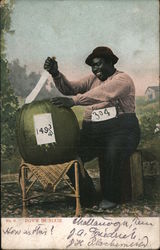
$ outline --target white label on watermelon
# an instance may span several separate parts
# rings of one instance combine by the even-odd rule
[[[34,121],[35,133],[38,146],[39,145],[51,143],[56,142],[54,130],[53,125],[51,113],[46,113],[42,114],[34,115]]]

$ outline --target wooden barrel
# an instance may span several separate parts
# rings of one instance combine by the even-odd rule
[[[73,159],[77,156],[77,149],[79,141],[79,127],[77,119],[74,113],[71,109],[63,108],[59,108],[54,105],[48,100],[41,101],[36,101],[29,104],[25,104],[18,112],[17,117],[17,123],[16,132],[18,145],[20,153],[23,159],[27,162],[36,165],[44,165],[60,163],[66,162]]]

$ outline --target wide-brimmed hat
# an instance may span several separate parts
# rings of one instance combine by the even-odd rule
[[[85,63],[91,66],[93,58],[103,58],[107,60],[110,60],[114,63],[112,64],[116,64],[119,58],[114,54],[110,48],[103,46],[99,47],[96,47],[92,52],[87,58],[85,61]]]

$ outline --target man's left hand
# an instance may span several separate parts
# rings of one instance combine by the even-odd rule
[[[74,102],[72,98],[62,97],[54,97],[56,98],[52,98],[51,101],[52,103],[59,107],[63,107],[70,108],[73,106],[74,106]]]

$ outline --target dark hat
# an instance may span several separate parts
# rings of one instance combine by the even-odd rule
[[[114,63],[112,64],[116,64],[119,58],[115,55],[114,54],[110,48],[104,46],[102,47],[96,47],[92,52],[87,58],[85,61],[85,63],[91,66],[92,60],[92,59],[97,57],[100,58],[101,58],[101,57],[105,59],[110,60]]]

